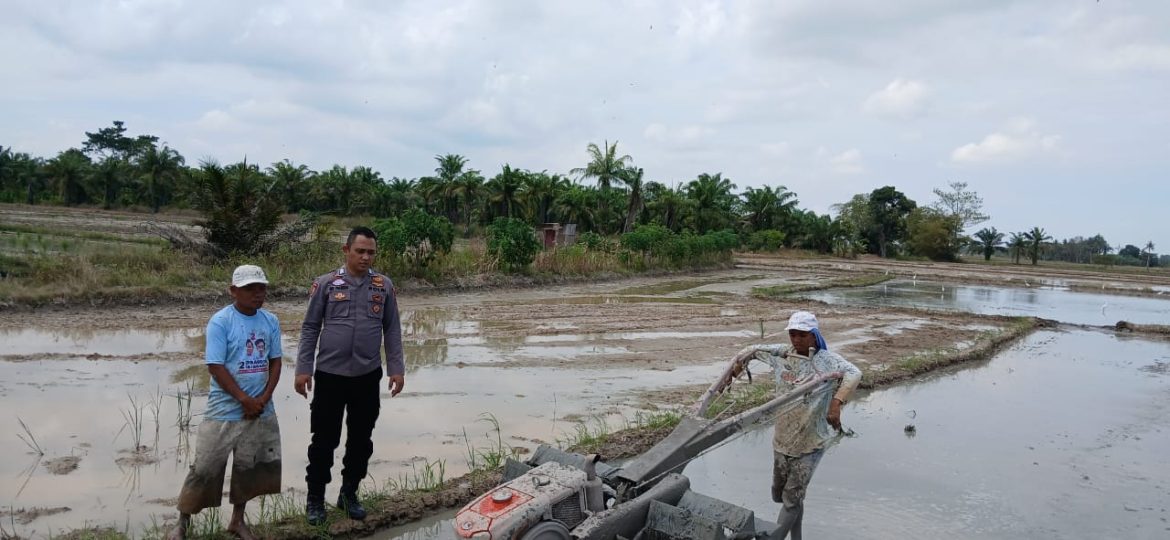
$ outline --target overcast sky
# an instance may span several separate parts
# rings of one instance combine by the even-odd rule
[[[784,185],[798,194],[802,206],[824,213],[856,193],[892,184],[923,205],[933,200],[932,188],[963,180],[984,197],[990,225],[1007,232],[1041,226],[1058,238],[1101,233],[1114,245],[1152,241],[1169,253],[1170,157],[1170,2],[1163,0],[875,0],[491,2],[275,1],[0,1],[0,50],[5,50],[0,98],[0,144],[46,157],[83,141],[85,133],[123,119],[132,134],[155,134],[196,164],[202,158],[267,163],[287,158],[319,170],[334,164],[371,166],[387,177],[415,178],[433,173],[435,154],[459,153],[490,178],[503,165],[561,173],[585,164],[587,142],[617,141],[651,180],[674,184],[719,171],[738,186]]]

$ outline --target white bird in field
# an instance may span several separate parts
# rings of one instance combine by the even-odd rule
[[[1106,285],[1104,282],[1102,285],[1102,290],[1105,290],[1106,289]]]
[[[1104,314],[1108,305],[1108,303],[1106,303],[1101,306],[1101,310],[1103,314]]]
[[[1024,282],[1025,287],[1030,287],[1029,281],[1025,279]]]

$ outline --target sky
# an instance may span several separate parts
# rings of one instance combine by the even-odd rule
[[[320,171],[334,164],[371,166],[386,178],[432,175],[438,154],[459,153],[489,178],[504,165],[563,173],[587,163],[586,144],[615,142],[651,180],[677,186],[703,173],[721,173],[742,189],[780,184],[797,193],[801,206],[823,214],[856,194],[892,184],[922,205],[934,201],[933,189],[962,181],[983,197],[989,225],[1006,232],[1041,227],[1058,239],[1102,233],[1112,245],[1153,243],[1169,253],[1170,155],[1170,3],[1162,0],[790,0],[780,1],[592,0],[587,2],[259,0],[46,1],[0,0],[0,50],[6,50],[0,96],[0,144],[47,158],[83,142],[85,133],[122,119],[132,135],[155,134],[194,164],[203,159],[268,163],[288,159]]]

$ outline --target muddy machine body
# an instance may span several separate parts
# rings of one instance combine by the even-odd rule
[[[771,538],[777,524],[757,518],[751,510],[691,491],[688,480],[681,472],[686,463],[787,406],[791,406],[814,392],[824,391],[836,385],[841,376],[838,372],[825,374],[759,406],[721,421],[704,418],[712,399],[727,388],[742,368],[733,362],[665,439],[643,454],[617,467],[605,463],[600,456],[568,453],[542,444],[527,461],[508,460],[503,483],[469,503],[456,516],[453,524],[457,537],[480,540],[630,540],[675,539],[708,540]]]

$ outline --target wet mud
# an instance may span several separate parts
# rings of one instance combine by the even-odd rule
[[[661,399],[644,397],[648,389],[683,395],[715,376],[732,353],[749,344],[785,342],[784,320],[793,309],[812,309],[819,314],[829,345],[869,372],[880,372],[921,351],[974,349],[982,337],[1012,328],[1016,318],[847,304],[828,305],[804,298],[761,299],[750,296],[752,287],[834,278],[839,272],[742,269],[674,277],[633,278],[619,282],[435,294],[404,293],[400,299],[408,370],[406,392],[392,399],[383,391],[383,414],[375,431],[375,451],[367,490],[414,475],[421,463],[444,463],[448,479],[466,473],[468,448],[486,448],[499,438],[518,448],[568,441],[579,425],[603,418],[617,426]],[[0,502],[29,507],[71,506],[73,511],[37,521],[19,534],[30,537],[103,521],[116,514],[133,529],[172,512],[176,495],[193,457],[193,428],[199,424],[208,378],[202,362],[202,330],[218,303],[72,310],[44,309],[20,313],[0,312],[0,338],[12,346],[0,351],[0,398],[11,413],[26,420],[49,455],[77,454],[84,466],[62,478],[40,467],[25,478],[27,450],[18,440],[0,440],[0,475],[23,479],[0,489]],[[300,299],[271,301],[267,307],[282,319],[286,368],[274,400],[280,417],[284,453],[282,483],[286,488],[303,489],[304,450],[308,441],[308,402],[292,392],[291,374],[304,302]],[[385,524],[405,522],[457,502],[455,498],[433,498],[388,508]],[[121,452],[131,446],[125,412],[139,411],[143,452]],[[617,440],[617,447],[636,448],[645,441]],[[191,400],[184,427],[183,399]],[[140,454],[150,459],[125,461]]]
[[[30,524],[40,518],[70,512],[70,507],[63,507],[41,508],[42,507],[0,510],[0,519],[11,519],[14,523],[24,525]]]
[[[82,458],[75,456],[66,456],[47,460],[44,464],[45,468],[52,474],[57,475],[65,475],[77,470]]]

